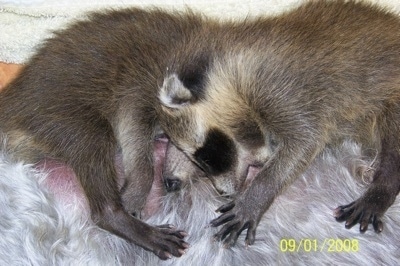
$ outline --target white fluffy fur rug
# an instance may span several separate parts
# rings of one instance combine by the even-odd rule
[[[342,148],[340,154],[337,150],[325,152],[313,165],[310,170],[281,196],[275,202],[265,215],[258,228],[256,244],[246,249],[242,238],[234,249],[226,249],[211,239],[215,229],[207,227],[210,220],[217,215],[214,211],[225,200],[219,198],[206,181],[195,181],[183,191],[167,195],[163,200],[164,210],[149,219],[150,223],[158,224],[171,223],[189,233],[188,242],[192,245],[183,257],[163,262],[150,253],[129,245],[124,241],[94,226],[88,217],[87,204],[81,197],[79,187],[74,179],[66,180],[63,187],[55,186],[60,175],[54,165],[55,170],[51,173],[39,172],[24,164],[10,162],[6,155],[0,156],[0,265],[241,265],[398,265],[400,258],[400,198],[389,209],[384,218],[384,231],[379,235],[370,230],[363,234],[359,233],[357,226],[349,230],[333,219],[333,209],[342,204],[346,204],[357,198],[367,185],[364,180],[351,178],[368,169],[368,164],[361,160],[359,147],[347,142]]]

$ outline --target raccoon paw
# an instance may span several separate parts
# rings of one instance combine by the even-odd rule
[[[189,244],[182,239],[187,236],[187,233],[181,230],[176,230],[174,226],[167,224],[153,227],[152,233],[149,234],[150,246],[153,253],[163,260],[171,259],[173,257],[171,256],[180,257],[187,252],[185,251],[189,248]]]
[[[223,241],[225,247],[229,248],[235,245],[237,240],[239,236],[243,230],[247,229],[247,232],[245,240],[246,246],[254,244],[255,240],[256,227],[258,223],[259,219],[257,211],[251,210],[251,208],[242,207],[241,205],[233,201],[220,207],[215,211],[222,213],[219,217],[211,221],[210,225],[214,227],[223,226],[218,233],[214,235],[214,239],[219,241]]]
[[[383,223],[381,219],[387,209],[394,201],[395,197],[391,196],[392,194],[383,187],[375,186],[367,191],[361,198],[347,205],[340,206],[334,210],[334,214],[337,221],[341,222],[346,221],[345,226],[347,229],[352,228],[355,224],[360,223],[360,232],[364,232],[368,229],[368,225],[372,224],[375,232],[380,233],[383,229]]]
[[[167,260],[173,256],[178,257],[182,256],[186,251],[189,246],[184,240],[187,235],[187,233],[181,230],[177,230],[174,226],[168,224],[159,226],[153,226],[133,217],[118,205],[109,205],[100,212],[92,212],[92,218],[99,227],[112,233],[122,238],[147,250],[152,252],[162,260]]]
[[[360,223],[360,232],[365,232],[368,228],[368,226],[371,222],[376,233],[380,233],[383,229],[383,224],[380,217],[376,214],[373,214],[370,210],[364,211],[364,207],[357,205],[357,200],[347,205],[340,206],[335,209],[335,217],[338,222],[346,221],[345,226],[348,229],[352,228],[355,224]]]

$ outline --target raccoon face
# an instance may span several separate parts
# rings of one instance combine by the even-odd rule
[[[167,148],[163,169],[163,181],[167,192],[173,192],[181,190],[195,180],[206,176],[204,172],[198,167],[181,151],[176,147],[173,143],[169,142]]]
[[[203,170],[210,175],[219,175],[232,169],[237,162],[237,157],[236,146],[233,139],[217,126],[213,126],[206,112],[201,111],[199,103],[205,99],[198,100],[198,95],[194,96],[192,92],[178,75],[174,74],[166,78],[161,89],[159,97],[163,107],[160,121],[164,130],[174,143],[178,146]],[[190,82],[186,79],[186,83],[197,83],[194,78],[190,78]]]
[[[235,187],[236,187],[235,180],[235,174],[232,170],[221,175],[213,176],[209,176],[194,163],[180,150],[173,144],[169,142],[166,154],[163,171],[163,181],[167,192],[175,192],[185,188],[187,186],[194,182],[201,180],[201,182],[212,182],[214,186],[221,195],[230,195],[236,192]]]
[[[232,84],[223,80],[210,70],[190,71],[189,78],[181,73],[172,73],[165,78],[159,93],[159,97],[161,104],[159,115],[161,126],[173,143],[177,146],[212,179],[217,189],[226,194],[231,194],[242,189],[248,181],[250,173],[254,173],[253,169],[260,169],[269,159],[274,148],[269,134],[263,126],[256,113]]]

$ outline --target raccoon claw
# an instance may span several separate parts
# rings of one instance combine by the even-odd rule
[[[214,235],[214,239],[218,241],[223,241],[225,248],[229,248],[235,245],[242,231],[247,230],[246,238],[245,239],[246,247],[250,245],[254,244],[255,240],[256,222],[258,220],[257,217],[253,217],[255,212],[248,209],[250,208],[244,209],[239,207],[235,202],[231,202],[219,208],[215,211],[223,213],[219,217],[211,221],[210,224],[213,227],[217,227],[223,225],[219,232]]]
[[[174,225],[170,224],[163,224],[165,225],[161,225],[157,226],[157,228],[162,229],[170,229],[170,234],[182,239],[188,235],[185,231],[181,230],[176,230],[176,227]]]
[[[233,201],[220,207],[215,211],[217,212],[224,213],[232,209],[235,205],[235,204]]]
[[[247,229],[247,233],[245,241],[246,247],[250,245],[254,244],[255,238],[255,227],[251,226],[250,227],[250,222],[243,224],[237,221],[232,221],[232,222],[225,224],[221,230],[216,234],[214,235],[214,239],[218,241],[223,241],[224,246],[225,248],[229,248],[233,247],[236,243],[239,236],[243,230]]]
[[[360,232],[364,233],[368,229],[368,225],[371,223],[376,233],[380,233],[383,229],[383,223],[378,215],[367,209],[362,209],[355,204],[358,202],[353,202],[347,205],[341,206],[335,209],[335,217],[338,222],[346,221],[345,226],[347,230],[351,228],[358,223],[360,223]]]
[[[340,206],[334,210],[334,216],[338,222],[346,221],[344,226],[348,229],[351,228],[358,223],[360,224],[360,232],[365,232],[368,228],[369,224],[372,224],[375,232],[380,233],[383,229],[383,223],[381,218],[387,209],[394,201],[395,197],[391,197],[386,195],[391,195],[389,190],[385,187],[381,186],[375,186],[366,192],[364,196],[357,200],[347,205]]]

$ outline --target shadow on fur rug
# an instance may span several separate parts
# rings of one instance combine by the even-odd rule
[[[341,149],[340,153],[336,150],[327,151],[318,158],[309,170],[280,196],[264,216],[258,228],[256,243],[246,250],[242,237],[233,249],[226,249],[211,239],[215,229],[207,227],[210,220],[218,215],[213,211],[224,202],[216,193],[205,179],[194,181],[178,193],[169,193],[163,200],[163,210],[149,219],[149,223],[158,224],[170,223],[190,233],[187,239],[191,246],[185,255],[179,258],[163,262],[150,253],[131,246],[124,241],[96,227],[89,219],[87,202],[82,198],[79,186],[74,179],[65,180],[62,187],[54,185],[58,176],[65,175],[65,170],[57,170],[57,165],[52,165],[53,170],[50,174],[35,170],[28,165],[13,163],[3,154],[0,159],[0,265],[271,265],[397,265],[400,258],[400,197],[384,216],[384,231],[380,234],[374,233],[371,226],[365,234],[360,234],[357,225],[349,230],[334,220],[333,211],[338,205],[349,203],[358,197],[368,184],[360,178],[356,179],[351,177],[368,170],[368,163],[362,160],[359,147],[351,143],[345,143]]]

